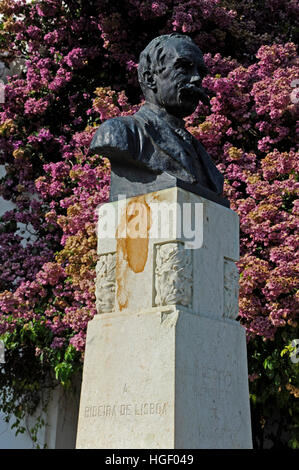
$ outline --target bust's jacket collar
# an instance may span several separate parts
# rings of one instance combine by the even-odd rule
[[[181,129],[185,129],[185,122],[184,120],[170,114],[164,109],[160,107],[159,106],[149,102],[144,103],[144,107],[148,108],[151,110],[162,119],[168,123],[168,125],[174,129],[181,128]]]
[[[140,109],[134,116],[137,120],[141,119],[145,130],[151,138],[152,142],[171,158],[177,161],[191,177],[191,180],[196,181],[196,172],[192,161],[196,156],[195,149],[191,143],[184,140],[175,131],[174,125],[181,121],[173,116],[171,116],[165,111],[161,113],[161,108],[150,103],[143,105]],[[180,127],[179,129],[184,129]]]

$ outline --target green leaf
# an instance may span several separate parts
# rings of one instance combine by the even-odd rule
[[[73,361],[77,353],[77,352],[73,345],[70,344],[67,348],[65,352],[64,359],[69,362]]]
[[[67,385],[69,382],[70,377],[73,369],[71,364],[64,362],[60,362],[62,363],[57,364],[54,369],[55,371],[55,375],[56,379],[60,381],[62,384],[63,385]]]
[[[255,394],[250,394],[250,399],[254,405],[255,403],[256,405],[257,399],[257,398]]]
[[[267,369],[269,364],[269,360],[270,359],[266,358],[263,363],[264,370],[265,369]]]

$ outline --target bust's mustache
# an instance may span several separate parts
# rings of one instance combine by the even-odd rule
[[[207,105],[211,104],[209,98],[205,92],[204,89],[193,84],[189,83],[185,84],[183,84],[179,87],[178,91],[179,93],[179,97],[181,101],[187,101],[196,102],[200,101],[204,103],[203,104]]]

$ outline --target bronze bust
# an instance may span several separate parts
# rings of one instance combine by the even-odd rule
[[[201,82],[207,71],[201,51],[188,36],[174,33],[154,38],[141,53],[138,68],[138,77],[145,99],[145,104],[132,116],[118,117],[110,119],[100,125],[91,143],[90,150],[109,158],[111,165],[111,191],[110,200],[115,200],[119,194],[129,197],[175,186],[183,188],[226,206],[230,204],[221,196],[223,188],[223,177],[202,145],[185,128],[183,118],[193,113],[200,101],[207,102],[208,98],[201,87]]]

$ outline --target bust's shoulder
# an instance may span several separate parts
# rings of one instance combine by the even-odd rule
[[[97,132],[109,132],[110,129],[114,131],[119,130],[128,129],[132,129],[136,125],[136,121],[133,114],[132,116],[121,116],[109,119],[102,123],[97,130]]]
[[[102,123],[98,128],[92,140],[90,148],[94,149],[99,147],[108,145],[119,146],[123,146],[128,139],[132,137],[136,131],[137,124],[133,116],[121,116],[119,117],[111,118]]]

